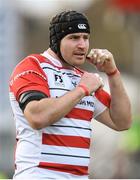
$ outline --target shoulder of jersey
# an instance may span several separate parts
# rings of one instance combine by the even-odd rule
[[[27,59],[31,58],[29,59],[37,59],[35,60],[39,61],[39,63],[48,62],[46,63],[51,63],[51,61],[45,57],[40,54],[32,54],[28,56],[24,59],[28,58]]]

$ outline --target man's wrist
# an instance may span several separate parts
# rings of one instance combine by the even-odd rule
[[[120,74],[119,70],[116,68],[115,70],[109,73],[105,73],[108,74],[106,75],[110,77],[116,75],[116,74]]]
[[[89,97],[90,93],[88,89],[85,85],[81,84],[80,84],[76,87],[80,87],[84,92],[87,97],[88,95]]]

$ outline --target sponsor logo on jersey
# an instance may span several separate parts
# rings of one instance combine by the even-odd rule
[[[94,102],[86,100],[81,100],[78,104],[85,106],[88,106],[93,108],[94,106]]]
[[[59,86],[63,86],[64,88],[64,82],[62,76],[63,75],[57,74],[54,73],[55,85]]]

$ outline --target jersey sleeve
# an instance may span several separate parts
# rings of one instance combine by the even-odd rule
[[[111,97],[104,89],[99,89],[99,90],[95,92],[95,105],[94,118],[95,118],[105,110],[105,109],[110,107]]]
[[[23,93],[32,90],[36,90],[41,92],[45,94],[49,97],[50,96],[48,82],[47,77],[40,65],[40,61],[33,57],[27,57],[21,61],[16,67],[11,77],[10,82],[10,91],[14,93],[14,97],[15,96],[17,100],[19,100],[19,96]]]

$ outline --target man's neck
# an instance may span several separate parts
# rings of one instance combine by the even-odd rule
[[[59,58],[57,54],[49,48],[47,49],[47,53],[53,57],[54,58],[58,60],[59,60],[63,67],[65,67],[72,68],[73,70],[73,66],[69,65],[68,63],[63,60]]]

